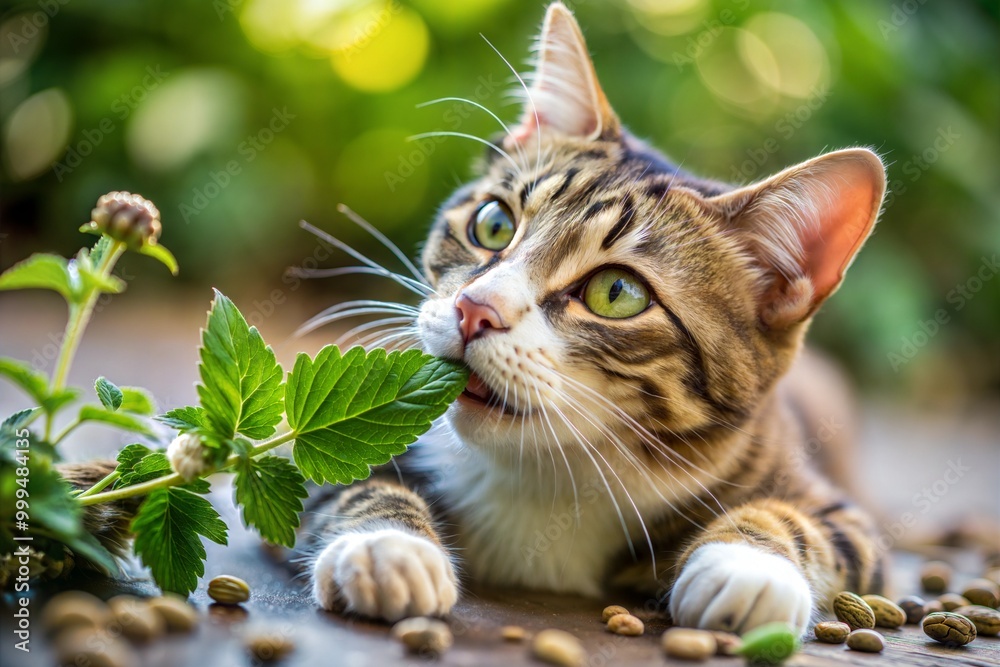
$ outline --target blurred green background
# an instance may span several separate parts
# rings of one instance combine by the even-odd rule
[[[3,132],[0,269],[39,249],[71,254],[85,239],[77,231],[100,194],[115,189],[141,193],[161,207],[165,245],[176,253],[183,271],[174,281],[150,261],[131,257],[123,269],[167,301],[166,289],[208,300],[207,284],[252,300],[279,290],[290,299],[316,299],[317,308],[355,293],[378,294],[373,280],[329,279],[300,284],[284,275],[287,266],[342,266],[348,259],[316,251],[316,241],[296,225],[303,218],[384,259],[386,255],[336,211],[345,202],[414,255],[438,204],[465,178],[483,147],[459,138],[408,143],[410,135],[444,129],[488,138],[500,128],[484,112],[453,103],[417,108],[423,102],[450,95],[474,99],[509,121],[517,116],[513,76],[481,34],[522,71],[543,13],[544,3],[509,0],[153,0],[137,3],[114,0],[5,0],[0,18],[0,120]],[[1000,279],[992,259],[1000,254],[1000,10],[995,0],[938,2],[686,0],[583,0],[570,3],[583,27],[608,97],[628,126],[696,174],[746,183],[830,149],[860,144],[877,149],[888,161],[892,191],[879,227],[840,291],[815,322],[813,339],[847,362],[867,387],[929,402],[1000,392]],[[390,283],[381,295],[401,299]]]

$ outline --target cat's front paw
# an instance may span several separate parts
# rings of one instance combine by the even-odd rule
[[[347,610],[370,617],[394,621],[411,616],[442,615],[447,614],[458,599],[457,582],[452,564],[442,547],[425,538],[393,528],[372,532],[346,534],[337,538],[322,551],[314,566],[314,597],[325,610]]]
[[[685,626],[741,633],[769,622],[784,621],[800,633],[804,631],[812,612],[813,600],[809,585],[797,567],[786,558],[743,544],[714,543],[700,547],[689,558],[671,592],[670,611],[675,623]]]

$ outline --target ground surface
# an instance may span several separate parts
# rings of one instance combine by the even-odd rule
[[[886,546],[911,543],[967,518],[1000,516],[1000,411],[995,406],[959,407],[941,415],[871,403],[866,409],[857,479],[882,511]],[[142,665],[170,667],[192,665],[226,667],[252,664],[241,648],[242,637],[260,628],[293,636],[299,650],[284,664],[361,667],[419,664],[424,658],[405,658],[399,645],[389,639],[387,626],[316,612],[304,591],[305,585],[265,558],[252,535],[241,530],[223,481],[213,498],[231,526],[231,547],[208,546],[207,578],[225,573],[243,577],[252,585],[254,596],[242,610],[208,605],[203,585],[192,598],[206,618],[196,634],[162,641],[141,652]],[[509,591],[471,591],[458,606],[452,620],[456,646],[440,660],[440,665],[511,666],[531,663],[526,645],[502,643],[498,630],[504,624],[518,624],[533,632],[550,626],[570,630],[584,641],[592,666],[668,664],[657,645],[664,622],[646,616],[644,600],[588,600]],[[138,300],[121,304],[118,299],[96,317],[71,376],[71,384],[91,387],[96,376],[105,375],[119,384],[140,384],[153,390],[163,410],[195,400],[198,329],[203,323],[209,296],[164,304]],[[890,647],[879,657],[810,642],[789,664],[818,667],[833,665],[1000,665],[1000,639],[981,638],[964,650],[941,648],[913,626],[885,633]],[[0,354],[31,360],[50,370],[55,355],[48,352],[61,330],[64,315],[54,300],[49,304],[8,296],[0,297]],[[317,310],[285,303],[274,315],[260,323],[265,339],[274,344],[280,360],[287,364],[298,350],[314,351],[330,337],[288,340],[287,331]],[[0,662],[4,667],[52,665],[50,649],[41,633],[35,634],[29,656],[13,650],[10,598],[7,594],[0,609]],[[67,445],[67,458],[76,459],[111,453],[132,439],[98,427],[85,427]],[[626,638],[607,634],[599,620],[602,606],[612,603],[626,604],[648,619],[646,637]],[[917,556],[896,553],[895,592],[900,595],[916,591]],[[140,570],[130,582],[81,582],[106,597],[116,591],[151,594],[156,591]],[[968,574],[977,573],[981,565],[971,553],[937,550]],[[0,381],[0,415],[26,406],[22,398]],[[738,665],[743,662],[731,658],[703,664]]]

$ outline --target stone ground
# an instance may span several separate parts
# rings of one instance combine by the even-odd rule
[[[925,412],[873,400],[865,405],[858,479],[882,513],[885,533],[894,546],[914,546],[944,528],[974,525],[976,520],[996,521],[1000,514],[1000,410],[997,405],[965,406],[946,413]],[[293,636],[299,649],[284,665],[404,665],[428,660],[420,657],[406,658],[382,625],[320,613],[311,606],[302,583],[264,557],[252,535],[242,530],[223,483],[215,492],[217,504],[231,526],[230,548],[208,544],[207,578],[224,572],[248,579],[255,595],[242,610],[209,605],[202,585],[192,598],[208,619],[193,636],[171,638],[143,650],[140,663],[161,666],[204,664],[223,667],[252,664],[241,648],[241,638],[258,627]],[[451,621],[457,645],[438,662],[443,665],[518,665],[531,663],[526,646],[501,642],[498,627],[514,623],[533,631],[555,626],[576,633],[588,648],[590,666],[666,664],[657,642],[664,623],[645,614],[643,600],[590,600],[514,591],[471,591],[458,606]],[[162,304],[134,292],[115,300],[96,316],[71,375],[71,384],[89,386],[102,373],[120,385],[141,384],[153,391],[163,409],[194,401],[199,327],[203,324],[209,296],[193,296]],[[1000,638],[981,638],[965,649],[949,650],[932,642],[913,627],[886,632],[889,648],[878,657],[810,642],[789,664],[808,666],[841,665],[1000,665]],[[0,296],[0,354],[30,360],[50,370],[64,314],[56,301],[28,300],[19,294]],[[285,365],[301,350],[312,352],[331,339],[330,335],[290,339],[289,330],[319,309],[287,302],[259,325]],[[926,546],[920,556],[896,550],[895,592],[900,595],[916,592],[916,569],[925,555],[948,558],[968,577],[982,568],[973,552]],[[2,603],[0,663],[6,666],[53,665],[47,642],[39,633],[28,657],[12,649],[9,595]],[[100,427],[84,427],[66,445],[67,458],[76,459],[112,453],[130,439]],[[648,618],[646,637],[627,638],[608,635],[599,620],[602,606],[612,603],[624,603]],[[81,581],[81,585],[104,595],[117,591],[153,593],[150,583],[138,569],[130,582]],[[7,384],[0,382],[0,415],[27,406]],[[741,661],[721,658],[706,664],[735,665]]]

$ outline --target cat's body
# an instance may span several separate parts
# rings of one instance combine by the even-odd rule
[[[753,186],[738,188],[690,177],[623,130],[598,85],[578,28],[565,7],[550,6],[539,49],[539,64],[521,123],[509,132],[478,178],[444,205],[424,250],[424,270],[435,292],[422,304],[416,324],[426,352],[465,361],[474,373],[467,390],[447,416],[452,432],[427,440],[404,458],[400,473],[350,488],[314,514],[308,532],[318,536],[313,589],[320,605],[385,618],[447,612],[457,598],[456,569],[476,582],[596,595],[622,585],[668,601],[675,622],[740,631],[777,619],[803,628],[813,610],[837,590],[877,591],[883,583],[871,520],[819,471],[827,467],[843,478],[841,443],[850,439],[844,401],[810,357],[792,367],[810,318],[838,283],[875,222],[884,192],[884,168],[875,154],[858,148],[824,155]]]

